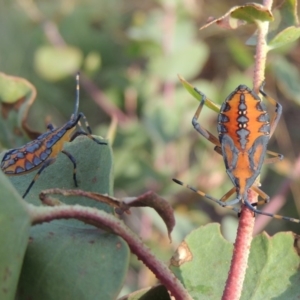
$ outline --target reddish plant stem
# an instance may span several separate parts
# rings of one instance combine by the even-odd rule
[[[252,239],[252,235],[254,224],[255,219],[252,212],[244,206],[243,207],[239,221],[239,225],[236,240],[234,246],[233,255],[231,263],[231,266],[223,295],[222,300],[236,300],[240,299],[240,297],[246,272],[248,259],[250,251],[250,247]],[[250,189],[248,192],[248,199],[251,203],[256,201],[258,195]]]
[[[60,219],[78,219],[95,226],[101,228],[105,227],[110,229],[125,240],[133,253],[148,267],[165,286],[176,299],[191,300],[191,298],[181,283],[169,269],[166,264],[156,258],[148,247],[144,245],[140,238],[133,233],[124,223],[112,215],[94,208],[79,206],[81,205],[62,205],[51,207],[38,207],[28,204],[28,211],[31,217],[31,220],[33,225]],[[55,200],[48,197],[42,200],[49,205],[55,205]]]
[[[264,80],[265,76],[264,74],[268,49],[269,51],[267,44],[267,36],[269,28],[269,22],[263,22],[257,21],[258,32],[257,35],[257,43],[256,48],[255,63],[254,70],[253,85],[254,91],[258,94],[260,86]],[[273,0],[263,0],[263,4],[267,9],[271,10],[273,2]]]

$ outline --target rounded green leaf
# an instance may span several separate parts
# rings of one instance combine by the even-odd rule
[[[183,283],[191,295],[193,299],[221,299],[228,273],[232,255],[233,245],[224,239],[220,233],[220,228],[218,224],[211,224],[206,226],[201,227],[189,234],[179,247],[176,253],[171,260],[171,268],[175,274]],[[241,299],[296,299],[300,292],[299,280],[300,274],[298,268],[300,260],[293,246],[294,242],[294,238],[292,233],[279,233],[272,237],[262,234],[254,238],[252,243],[246,276]]]
[[[199,43],[190,44],[185,47],[181,48],[175,52],[166,56],[158,56],[154,58],[150,61],[149,68],[152,73],[157,77],[162,80],[167,81],[177,81],[176,73],[181,72],[187,78],[192,78],[199,73],[204,65],[208,57],[208,49],[206,45],[202,43],[198,42]]]
[[[104,232],[98,229],[81,229],[64,226],[51,222],[53,223],[40,225],[32,227],[30,243],[25,258],[19,285],[19,294],[22,299],[53,299],[62,300],[66,299],[79,300],[110,299],[116,299],[126,277],[129,258],[129,253],[127,245],[122,239],[115,235]]]
[[[270,237],[265,233],[255,237],[252,243],[249,260],[242,296],[241,300],[252,299],[296,299],[300,292],[300,288],[299,284],[300,276],[299,268],[300,259],[293,246],[294,244],[294,235],[290,232],[283,233],[283,232]]]
[[[27,247],[30,225],[30,219],[23,201],[5,175],[0,171],[0,237],[0,285],[0,300],[7,300],[14,299],[17,286],[25,252]]]
[[[81,51],[77,48],[69,46],[58,47],[48,46],[42,46],[36,51],[34,61],[36,70],[40,76],[47,80],[52,81],[56,81],[64,78],[78,71],[80,67],[82,60],[82,55]]]
[[[87,73],[93,73],[100,69],[101,67],[102,62],[101,61],[101,57],[100,53],[93,51],[91,51],[86,57],[84,61],[84,68]]]
[[[36,91],[32,84],[28,82],[28,81],[24,79],[19,77],[9,76],[3,73],[0,73],[0,102],[13,104],[19,100],[27,97],[27,95],[32,93],[36,94]]]
[[[103,295],[104,299],[115,299],[122,286],[127,272],[129,257],[129,250],[127,244],[118,236],[104,232],[91,226],[75,220],[60,220],[33,227],[30,233],[30,244],[26,253],[19,285],[19,294],[22,298],[41,299],[96,299],[98,295]],[[79,189],[107,194],[112,194],[113,186],[113,167],[111,149],[108,145],[100,145],[87,137],[79,136],[71,143],[66,143],[64,149],[73,155],[77,162],[77,176]],[[73,165],[66,155],[59,153],[56,161],[42,172],[25,200],[40,206],[39,194],[42,190],[56,187],[68,189],[74,188],[73,173]],[[77,204],[96,207],[111,213],[112,209],[105,204],[81,197],[67,197],[59,196],[60,200],[68,204]],[[36,170],[25,175],[10,177],[11,181],[22,195],[37,172]]]
[[[112,195],[113,187],[113,166],[111,148],[107,145],[101,145],[84,136],[79,136],[72,142],[64,144],[64,150],[68,151],[76,160],[77,168],[76,172],[78,183],[78,188],[84,190],[92,192],[105,193]],[[26,197],[26,201],[36,205],[41,205],[39,198],[39,193],[43,190],[53,188],[75,189],[75,185],[73,179],[73,165],[70,159],[64,154],[60,152],[57,157],[55,162],[45,169],[41,174]],[[11,180],[21,195],[23,195],[38,170],[36,170],[27,174],[18,176],[10,176]],[[64,197],[60,200],[68,204],[78,204],[96,207],[111,212],[113,211],[106,205],[101,203],[97,203],[88,199],[79,199],[75,197]],[[105,142],[98,137],[94,137],[99,140]]]
[[[232,253],[233,245],[224,239],[221,234],[219,224],[213,224],[201,227],[191,232],[180,245],[171,261],[171,269],[182,282],[194,300],[199,299],[221,299],[222,294],[229,269]]]

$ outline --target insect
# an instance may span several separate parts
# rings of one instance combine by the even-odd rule
[[[71,116],[70,120],[60,127],[56,128],[50,123],[47,127],[48,131],[32,141],[19,148],[7,150],[3,158],[1,164],[1,168],[4,173],[9,176],[16,176],[26,174],[38,169],[39,169],[23,195],[24,199],[42,172],[46,168],[51,164],[55,162],[57,155],[61,152],[65,154],[70,159],[73,164],[73,178],[75,186],[78,186],[76,174],[76,160],[70,153],[63,149],[64,142],[70,142],[80,135],[84,135],[88,137],[98,144],[103,145],[107,145],[107,142],[99,141],[92,136],[92,132],[85,116],[82,112],[78,113],[80,88],[79,83],[79,72],[76,76],[76,96],[74,113]],[[83,130],[80,121],[81,117],[84,121],[87,132]],[[75,130],[78,124],[80,130]]]
[[[267,150],[267,144],[277,125],[282,112],[282,106],[272,98],[265,93],[263,89],[264,83],[260,88],[260,92],[275,108],[275,113],[271,121],[268,113],[259,96],[245,85],[239,85],[226,99],[222,105],[218,117],[218,123],[217,130],[220,138],[216,137],[200,125],[198,119],[202,110],[203,106],[206,101],[213,103],[211,100],[207,99],[205,95],[195,88],[194,90],[202,97],[202,99],[192,120],[193,127],[204,137],[215,145],[215,151],[222,155],[225,165],[226,171],[234,186],[222,198],[217,199],[184,183],[177,179],[173,179],[173,181],[224,207],[230,208],[239,214],[241,210],[235,206],[240,202],[250,209],[254,214],[258,214],[299,223],[300,220],[292,218],[264,212],[256,208],[257,205],[269,202],[269,196],[258,187],[259,183],[256,182],[261,170],[263,163],[272,163],[283,159],[282,155]],[[248,201],[247,195],[249,188],[257,193],[263,200],[253,204]],[[235,192],[237,197],[232,200],[228,200]],[[266,158],[266,152],[273,157]]]

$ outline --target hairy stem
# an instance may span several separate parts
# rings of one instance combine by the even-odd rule
[[[242,289],[247,267],[251,244],[255,218],[250,210],[244,206],[241,213],[237,234],[236,240],[234,245],[233,254],[231,265],[222,299],[225,300],[236,300],[240,299]],[[250,189],[248,193],[248,198],[251,203],[257,200],[257,194]]]

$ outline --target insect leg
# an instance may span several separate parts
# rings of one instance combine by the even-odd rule
[[[251,189],[256,193],[262,198],[262,200],[255,203],[252,203],[252,205],[256,206],[264,204],[269,202],[270,201],[270,197],[258,187],[256,185],[252,185],[254,186],[251,186]]]
[[[50,131],[54,129],[54,128],[53,124],[49,123],[48,125],[47,123],[47,129]]]
[[[76,131],[71,137],[70,140],[70,142],[74,140],[77,137],[81,135],[84,135],[88,137],[98,144],[103,145],[107,145],[107,142],[100,141],[96,139],[91,135],[88,133],[87,133],[81,129],[81,130]]]
[[[263,82],[260,88],[260,92],[274,107],[275,105],[275,113],[270,123],[270,137],[271,137],[274,131],[277,126],[277,125],[282,113],[282,108],[281,104],[280,104],[274,99],[266,94],[263,89],[265,82]]]
[[[227,201],[227,203],[230,203],[226,200],[232,195],[236,192],[236,187],[234,187],[228,191],[228,192],[219,200],[223,202]]]
[[[237,199],[227,202],[225,202],[236,190],[236,188],[234,187],[228,192],[219,200],[209,195],[208,195],[201,191],[193,187],[178,180],[173,178],[172,180],[176,183],[185,187],[202,196],[218,204],[223,207],[225,207],[234,211],[239,214],[240,210],[239,208],[232,206],[235,204],[239,202],[241,200]]]
[[[300,220],[298,219],[293,218],[270,213],[264,212],[255,208],[247,199],[244,202],[244,203],[253,213],[267,216],[272,218],[285,220],[288,221],[296,223],[300,223]]]
[[[271,155],[272,156],[274,157],[265,158],[264,163],[265,164],[270,164],[278,162],[282,160],[283,160],[284,156],[281,154],[268,150],[267,149],[267,154]]]
[[[219,146],[215,146],[214,149],[214,151],[221,155],[223,155],[222,148]]]
[[[43,163],[43,165],[42,166],[36,174],[32,181],[31,182],[23,195],[23,198],[25,198],[28,193],[40,175],[44,169],[48,167],[50,164],[54,163],[56,158],[51,158],[47,160]]]
[[[87,119],[83,113],[79,113],[80,117],[83,118],[85,124],[85,128],[86,127],[89,134],[92,134],[92,131],[87,120]],[[81,125],[79,121],[80,127]]]
[[[76,160],[70,153],[65,150],[60,151],[65,154],[71,161],[73,164],[73,178],[75,186],[78,187],[77,179],[76,174],[77,165],[76,164]]]
[[[202,99],[200,103],[192,120],[192,124],[194,127],[196,131],[197,131],[208,140],[217,146],[220,147],[220,143],[218,138],[217,138],[211,133],[200,125],[198,121],[199,117],[205,102],[210,100],[206,98],[206,96],[196,88],[193,89],[202,97]]]
[[[79,112],[77,121],[80,128],[80,130],[76,131],[71,137],[70,141],[73,141],[76,137],[80,135],[84,135],[88,137],[94,141],[99,144],[106,145],[107,145],[107,142],[103,142],[99,141],[92,136],[92,132],[88,122],[84,114]],[[86,127],[88,132],[85,132],[82,128],[80,121],[80,118],[84,118],[83,119],[85,123],[85,127]]]

